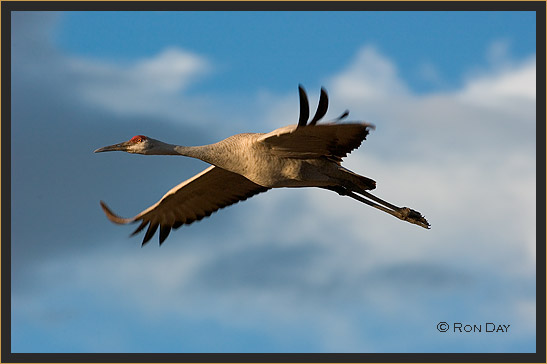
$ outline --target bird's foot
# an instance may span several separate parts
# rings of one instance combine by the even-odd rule
[[[426,219],[422,214],[417,211],[414,210],[407,207],[404,207],[399,210],[399,212],[401,215],[401,219],[408,222],[421,226],[429,230],[430,226],[430,225]]]

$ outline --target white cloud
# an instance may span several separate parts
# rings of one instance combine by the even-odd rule
[[[534,57],[513,68],[506,68],[493,75],[489,75],[469,81],[464,90],[460,94],[461,99],[467,102],[500,110],[515,111],[516,113],[524,111],[519,106],[523,103],[527,102],[529,106],[535,105],[536,95],[536,62]]]
[[[424,62],[419,65],[418,71],[418,75],[424,80],[435,86],[442,86],[444,83],[444,81],[440,71],[439,70],[436,65],[430,62]]]
[[[486,51],[486,57],[492,66],[497,67],[495,66],[507,65],[510,61],[510,55],[509,53],[511,45],[509,39],[498,39],[490,44],[490,45]]]
[[[210,66],[208,61],[201,57],[189,52],[176,48],[171,48],[165,50],[154,58],[146,60],[140,61],[129,70],[130,77],[140,81],[140,86],[146,89],[151,86],[156,86],[159,91],[173,92],[181,90],[187,86],[196,76],[201,75],[208,70]]]
[[[374,47],[368,46],[361,49],[351,64],[339,74],[335,76],[331,82],[332,88],[336,90],[337,95],[344,100],[349,101],[354,101],[366,99],[382,99],[394,97],[408,92],[406,87],[398,77],[396,67],[391,61],[381,54]]]
[[[349,157],[346,166],[355,171],[376,179],[378,183],[377,194],[397,204],[406,204],[423,212],[434,226],[427,236],[440,240],[457,243],[452,238],[466,232],[479,233],[483,253],[505,249],[508,257],[516,251],[525,252],[510,270],[527,267],[524,277],[529,277],[534,268],[535,252],[535,58],[494,70],[490,73],[477,74],[460,89],[447,93],[416,95],[400,91],[407,89],[396,76],[393,63],[366,47],[348,68],[332,79],[333,100],[347,93],[346,86],[360,96],[360,100],[347,99],[354,115],[378,115],[377,128],[359,150]],[[432,243],[439,244],[422,235],[415,235],[415,244],[401,244],[396,240],[378,255],[415,256],[416,251],[425,256]],[[458,241],[457,254],[464,260],[477,243],[472,241]],[[366,234],[375,236],[378,242],[385,233],[385,224],[367,224]],[[383,86],[376,86],[373,81],[361,87],[359,82],[370,81],[375,78],[362,75],[368,72],[381,74],[383,69]],[[341,211],[349,221],[358,212],[353,209],[344,213],[342,199],[332,211]],[[470,260],[487,266],[496,265],[486,256],[475,256]],[[395,221],[389,226],[404,235],[411,233],[408,225],[395,226]],[[364,90],[371,88],[383,90],[371,98]],[[356,223],[347,225],[353,229],[356,237],[363,225]]]
[[[140,60],[127,66],[82,58],[69,58],[68,67],[80,80],[79,91],[86,102],[91,103],[116,113],[132,115],[144,114],[170,118],[180,120],[181,114],[192,119],[198,117],[199,113],[191,113],[203,102],[189,97],[181,98],[179,93],[185,91],[191,84],[211,71],[212,67],[211,62],[199,55],[175,47],[166,49],[152,58]]]

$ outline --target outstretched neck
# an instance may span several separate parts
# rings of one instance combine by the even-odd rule
[[[199,146],[185,146],[169,144],[157,141],[155,141],[153,147],[148,149],[146,153],[142,154],[161,155],[179,155],[199,159],[210,164],[229,170],[234,170],[240,163],[236,160],[227,156],[233,156],[230,149],[234,149],[233,142],[232,144],[222,141],[217,143]],[[233,166],[234,162],[236,166]]]
[[[157,141],[156,142],[154,148],[149,149],[146,154],[153,155],[180,155],[200,159],[208,162],[208,146],[184,146],[169,144]]]
[[[180,155],[199,159],[204,160],[207,158],[207,146],[186,146],[174,145],[173,144],[172,149],[175,155]]]

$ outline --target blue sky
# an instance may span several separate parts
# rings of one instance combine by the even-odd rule
[[[23,352],[535,352],[535,15],[527,12],[83,12],[19,12],[12,15],[12,351]],[[131,155],[120,153],[92,154],[92,150],[142,134],[174,144],[208,144],[240,132],[267,132],[298,120],[297,84],[305,84],[314,109],[321,85],[327,88],[331,102],[328,118],[350,109],[350,120],[367,120],[377,128],[344,162],[348,168],[377,180],[377,195],[396,204],[410,206],[424,213],[433,227],[428,232],[325,190],[280,188],[213,214],[210,218],[174,231],[160,249],[154,241],[141,250],[139,238],[128,238],[131,228],[111,225],[98,207],[101,199],[123,216],[132,216],[157,201],[170,188],[208,167],[202,162],[184,158]],[[438,332],[435,326],[441,321],[483,325],[487,322],[512,325],[506,334]]]
[[[509,41],[514,56],[525,56],[535,51],[535,13],[489,12],[306,12],[304,17],[300,12],[195,12],[183,14],[175,12],[74,12],[62,20],[55,39],[63,49],[82,55],[120,61],[157,54],[167,47],[175,45],[204,55],[219,68],[213,77],[204,80],[193,87],[205,87],[212,83],[217,90],[222,83],[226,91],[241,92],[259,84],[274,90],[286,90],[286,79],[299,79],[306,83],[317,83],[317,75],[324,75],[338,69],[355,54],[355,48],[357,43],[375,45],[396,60],[402,77],[416,91],[426,91],[439,86],[424,78],[420,70],[427,64],[434,65],[443,77],[444,87],[461,86],[463,75],[472,68],[484,65],[488,59],[476,57],[490,46],[493,39]]]

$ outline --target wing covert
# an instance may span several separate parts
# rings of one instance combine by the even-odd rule
[[[268,146],[271,152],[279,156],[291,158],[315,158],[326,157],[339,163],[353,150],[359,147],[363,140],[365,140],[371,129],[374,129],[374,125],[366,123],[330,123],[303,127],[284,127],[262,136],[258,140]]]

